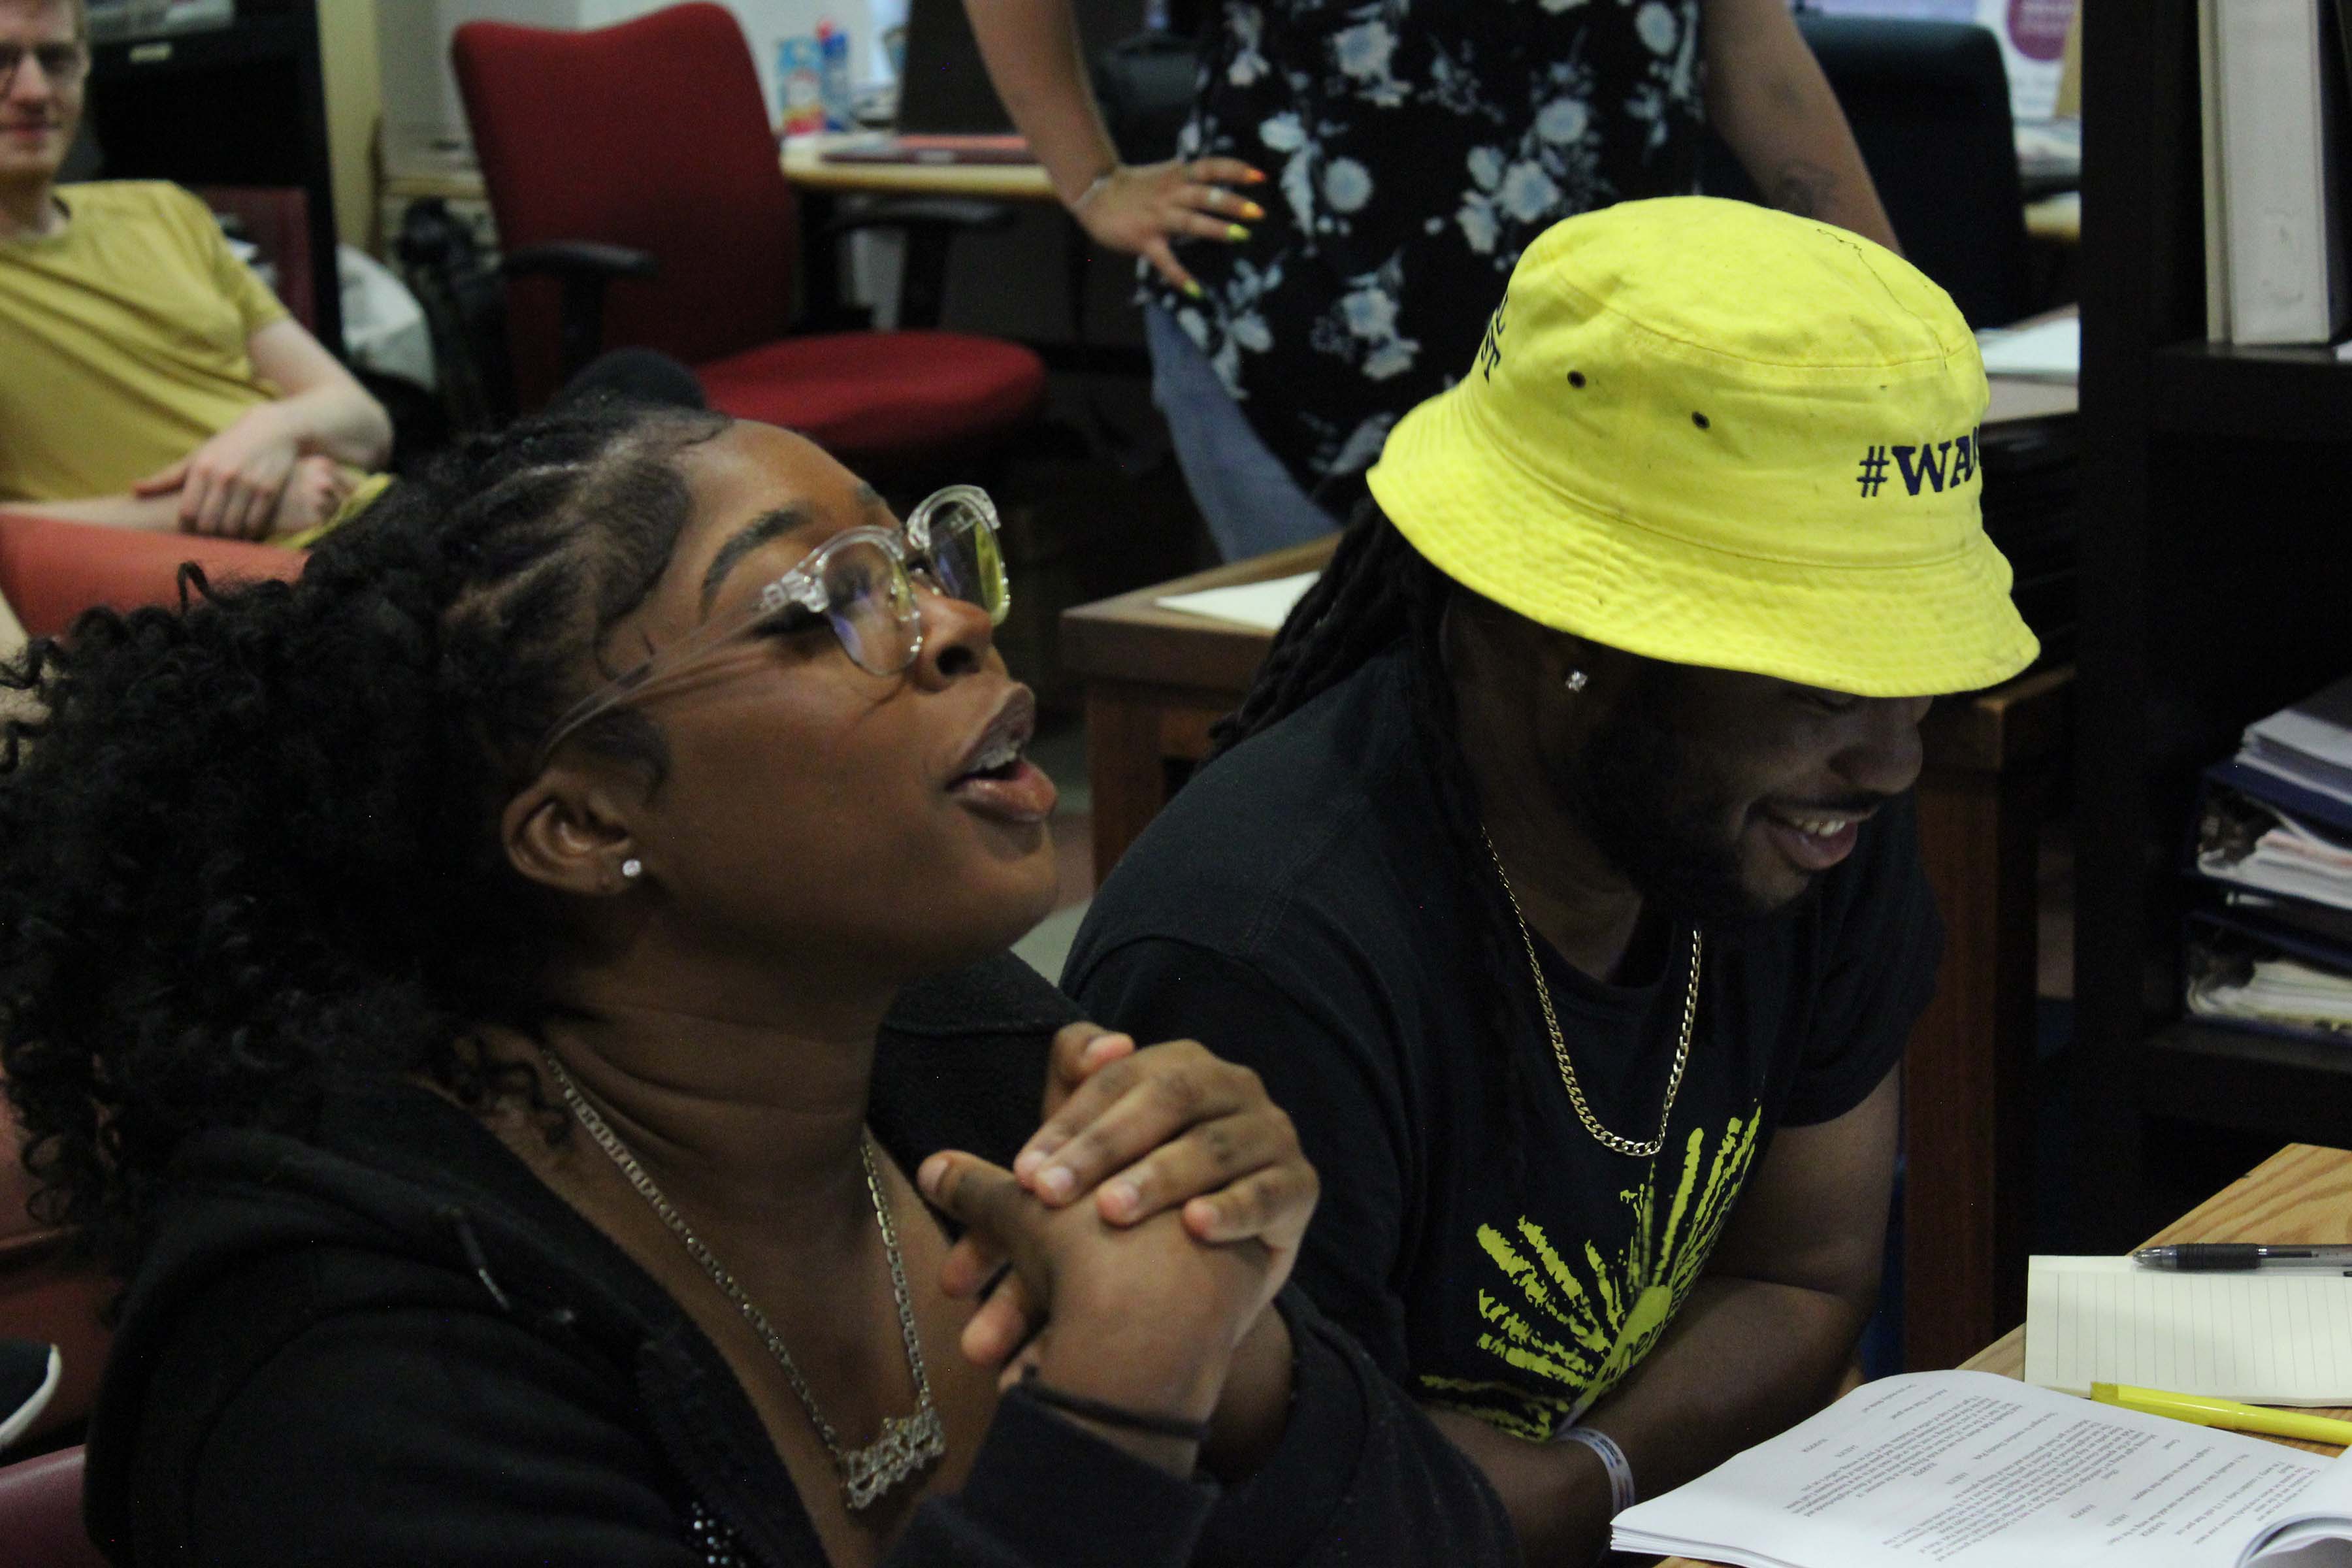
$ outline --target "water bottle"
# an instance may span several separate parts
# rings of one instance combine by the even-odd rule
[[[829,21],[820,21],[816,34],[820,58],[820,94],[825,131],[847,131],[854,126],[850,69],[850,41],[846,32]]]

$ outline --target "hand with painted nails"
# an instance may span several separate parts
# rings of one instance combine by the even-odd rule
[[[1055,1390],[1146,1417],[1205,1424],[1221,1415],[1239,1348],[1281,1333],[1266,1306],[1288,1273],[1289,1258],[1255,1242],[1202,1247],[1177,1214],[1163,1211],[1133,1225],[1111,1226],[1089,1205],[1048,1205],[1010,1172],[971,1154],[945,1151],[923,1162],[917,1181],[925,1197],[1003,1259],[1038,1310],[1039,1330],[1001,1382],[1032,1374]],[[1201,1453],[1192,1440],[1087,1421],[1101,1436],[1178,1474],[1190,1474]],[[1265,1404],[1255,1385],[1267,1380],[1254,1369],[1242,1404]],[[1288,1345],[1282,1335],[1280,1370],[1286,1388]],[[972,1356],[972,1328],[966,1328],[964,1352]]]
[[[1255,1072],[1217,1058],[1196,1041],[1181,1040],[1139,1051],[1131,1037],[1079,1022],[1059,1031],[1051,1050],[1041,1127],[1014,1159],[1013,1175],[1048,1208],[1079,1206],[1083,1198],[1108,1226],[1131,1226],[1173,1210],[1196,1241],[1213,1245],[1254,1242],[1266,1247],[1286,1276],[1319,1194],[1319,1180],[1301,1152],[1290,1118],[1269,1100]],[[967,1353],[983,1364],[1002,1364],[1029,1336],[1043,1314],[1018,1272],[1003,1275],[976,1312],[964,1339]],[[1005,1258],[976,1234],[960,1240],[943,1268],[943,1288],[957,1297],[979,1293],[1001,1270]]]
[[[1197,299],[1202,287],[1174,257],[1172,240],[1203,237],[1239,245],[1250,239],[1249,225],[1265,217],[1263,207],[1227,186],[1264,184],[1265,173],[1237,159],[1212,157],[1141,165],[1117,165],[1069,202],[1071,213],[1095,240],[1111,249],[1144,257],[1172,285]]]

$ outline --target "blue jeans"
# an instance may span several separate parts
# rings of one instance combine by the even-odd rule
[[[1240,404],[1230,395],[1209,360],[1171,315],[1155,306],[1143,306],[1147,341],[1153,368],[1152,396],[1170,427],[1179,465],[1223,560],[1235,562],[1336,531],[1342,522],[1314,502],[1252,428]]]

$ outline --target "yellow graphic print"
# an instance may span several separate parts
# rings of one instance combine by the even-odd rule
[[[1559,1252],[1536,1220],[1522,1215],[1507,1234],[1481,1225],[1475,1239],[1501,1277],[1502,1286],[1478,1290],[1479,1351],[1496,1358],[1515,1374],[1500,1382],[1425,1375],[1418,1381],[1433,1402],[1477,1416],[1509,1433],[1540,1442],[1573,1422],[1649,1351],[1699,1278],[1748,1172],[1755,1149],[1758,1116],[1729,1119],[1709,1162],[1706,1129],[1692,1129],[1685,1146],[1678,1183],[1661,1219],[1662,1161],[1653,1161],[1646,1182],[1618,1194],[1631,1211],[1631,1235],[1613,1263],[1589,1239],[1581,1247],[1583,1268]]]

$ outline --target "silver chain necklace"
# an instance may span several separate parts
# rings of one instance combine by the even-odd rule
[[[583,1095],[561,1062],[542,1046],[540,1054],[573,1115],[757,1333],[782,1372],[835,1466],[848,1509],[861,1510],[946,1454],[944,1429],[929,1385],[895,1227],[876,1169],[868,1140],[861,1133],[859,1155],[886,1251],[899,1325],[918,1400],[911,1416],[885,1416],[877,1441],[862,1448],[846,1448],[818,1405],[812,1390],[771,1321],[667,1200],[636,1158]]]
[[[1521,935],[1539,1005],[1556,1062],[1573,1107],[1588,1132],[1606,1148],[1632,1158],[1651,1158],[1662,1151],[1692,1043],[1700,984],[1702,958],[1702,934],[1695,925],[1692,931],[1687,985],[1676,1053],[1672,1063],[1656,1137],[1641,1143],[1604,1128],[1590,1109],[1572,1066],[1525,917],[1500,858],[1482,826],[1480,834],[1501,882]]]

